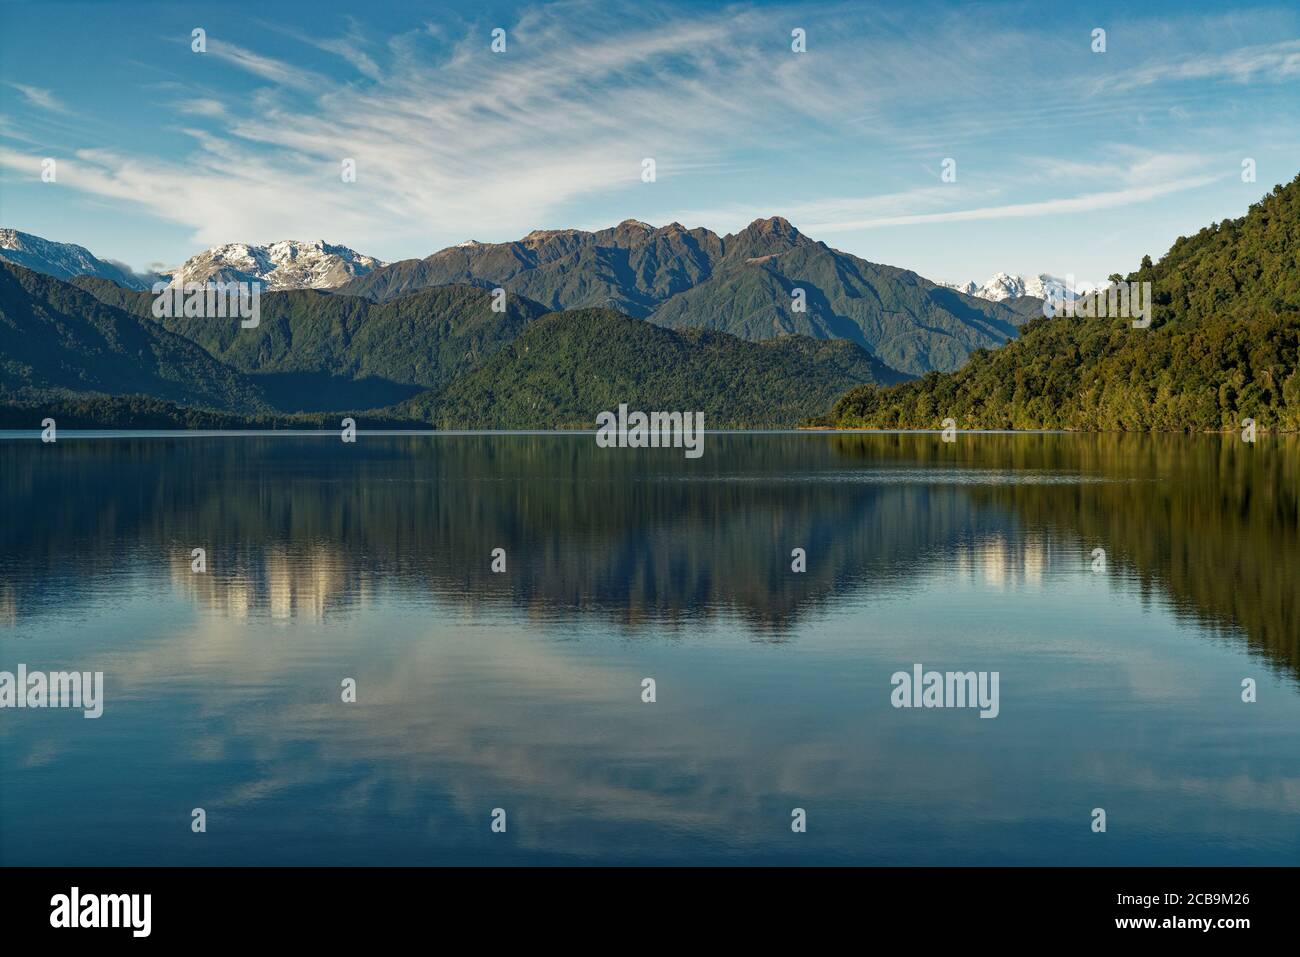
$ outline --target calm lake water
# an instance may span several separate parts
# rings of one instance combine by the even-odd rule
[[[598,450],[592,435],[564,435],[322,436],[61,437],[49,446],[28,435],[0,440],[0,669],[103,671],[104,716],[54,709],[0,711],[0,864],[849,863],[882,864],[1293,864],[1300,860],[1300,440],[1284,438],[963,434],[951,445],[934,435],[708,435],[700,460],[673,450]],[[999,712],[892,707],[892,674],[928,669],[999,673]],[[207,833],[191,832],[191,809],[207,811]],[[791,572],[792,548],[806,549],[807,572]],[[806,809],[807,833],[791,831],[792,808]],[[190,570],[194,547],[206,548],[206,573]],[[1255,679],[1258,701],[1242,703],[1242,679]],[[1092,833],[1093,808],[1106,809],[1106,833]],[[506,833],[491,832],[493,808],[506,810]],[[341,701],[343,679],[356,679],[357,702]],[[656,702],[641,701],[644,677],[655,679]],[[493,549],[505,549],[506,572],[491,571]]]

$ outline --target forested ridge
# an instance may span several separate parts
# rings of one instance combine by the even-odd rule
[[[1300,430],[1300,377],[1296,372],[1300,337],[1300,181],[1299,177],[1253,204],[1245,216],[1206,227],[1191,237],[1180,237],[1158,263],[1147,258],[1122,280],[1151,283],[1154,306],[1150,328],[1134,328],[1128,318],[1039,317],[1022,326],[1020,337],[997,351],[979,350],[955,373],[935,374],[888,388],[867,385],[851,390],[811,424],[844,428],[936,428],[949,416],[962,428],[1058,429],[1140,431],[1207,431],[1240,428],[1243,419],[1254,419],[1260,429]]]

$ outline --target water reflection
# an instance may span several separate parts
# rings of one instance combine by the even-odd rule
[[[954,445],[915,435],[710,436],[704,459],[596,448],[590,436],[365,437],[353,447],[327,437],[0,440],[0,669],[22,661],[104,669],[110,705],[97,723],[55,711],[0,716],[0,860],[10,863],[728,862],[1099,863],[1284,862],[1300,842],[1300,697],[1297,693],[1297,444],[1265,438],[1253,449],[1218,437],[964,436]],[[917,660],[936,667],[998,668],[1008,700],[996,721],[889,708],[888,674]],[[1093,841],[1086,813],[1103,802],[1123,838]],[[190,807],[207,807],[213,831],[197,844],[187,830]],[[491,807],[509,806],[511,831],[494,837],[485,825]],[[1260,704],[1243,707],[1236,694],[1243,674],[1260,680]],[[810,808],[809,834],[788,832],[793,806]],[[339,703],[340,677],[357,678],[359,703]],[[660,682],[655,706],[639,701],[643,675]],[[792,548],[808,550],[808,572],[790,573]],[[191,548],[207,549],[207,574],[191,572]],[[495,547],[507,549],[507,574],[489,571]],[[1108,552],[1103,574],[1089,567],[1096,546]]]
[[[1248,446],[1230,437],[973,435],[949,445],[930,435],[791,436],[711,436],[709,455],[697,463],[648,451],[598,450],[586,436],[374,437],[353,447],[321,437],[64,440],[52,448],[29,441],[0,442],[0,496],[10,517],[0,534],[0,625],[12,626],[50,606],[49,596],[72,597],[133,569],[148,574],[163,554],[173,589],[233,616],[260,613],[317,620],[348,611],[376,590],[525,609],[531,615],[595,612],[628,625],[680,623],[721,613],[738,615],[758,636],[786,635],[802,615],[846,592],[901,588],[934,562],[979,566],[987,580],[1041,578],[1051,549],[1066,549],[1071,567],[1086,566],[1093,546],[1107,547],[1108,574],[1135,577],[1148,593],[1215,627],[1244,632],[1258,649],[1295,671],[1300,662],[1296,575],[1300,446],[1292,436]],[[495,546],[508,550],[509,575],[492,575],[487,557]],[[207,548],[210,575],[190,573],[190,549]],[[808,573],[789,574],[790,549],[808,549]]]

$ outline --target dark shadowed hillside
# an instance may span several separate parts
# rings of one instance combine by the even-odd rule
[[[145,394],[164,401],[241,413],[267,412],[271,408],[262,389],[244,374],[221,363],[196,344],[130,312],[102,302],[80,288],[20,266],[0,262],[0,394],[11,400],[39,402],[76,395]]]
[[[428,289],[381,304],[359,297],[308,290],[264,293],[260,296],[261,320],[257,329],[241,329],[238,323],[194,317],[151,319],[152,295],[125,290],[105,281],[84,278],[77,281],[103,299],[129,308],[202,346],[215,357],[261,382],[278,408],[287,411],[364,409],[388,405],[429,389],[438,389],[476,366],[518,335],[524,325],[546,311],[540,305],[518,296],[507,297],[504,312],[492,312],[490,290],[461,285]]]
[[[606,310],[580,310],[548,315],[529,325],[515,342],[502,349],[478,370],[453,382],[443,393],[420,396],[396,410],[397,414],[427,419],[439,427],[500,428],[593,427],[597,412],[616,409],[621,402],[644,411],[703,411],[707,427],[758,427],[795,425],[850,382],[893,382],[901,377],[852,342],[789,337],[756,343],[719,333],[696,330],[672,331]]]

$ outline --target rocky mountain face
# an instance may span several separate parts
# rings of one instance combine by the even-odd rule
[[[957,368],[972,349],[996,347],[1015,336],[1023,312],[961,293],[903,269],[875,264],[832,248],[805,235],[782,217],[757,220],[741,231],[723,236],[702,228],[688,229],[676,222],[658,228],[632,219],[596,232],[568,229],[535,231],[516,241],[505,243],[462,242],[423,259],[394,263],[340,286],[338,291],[383,301],[426,287],[456,283],[502,287],[554,309],[608,308],[669,327],[712,329],[755,341],[790,334],[849,339],[908,375]]]
[[[43,274],[66,280],[82,274],[104,278],[130,289],[147,289],[147,278],[135,275],[128,267],[100,259],[80,245],[50,241],[31,234],[8,228],[0,228],[0,261],[12,263]]]
[[[424,259],[399,261],[342,287],[339,291],[384,301],[417,289],[454,283],[501,286],[553,309],[587,307],[612,308],[638,318],[646,318],[661,301],[696,284],[711,273],[714,261],[723,254],[722,239],[706,229],[688,230],[676,223],[659,228],[631,220],[595,233],[572,229],[534,231],[517,241],[505,243],[462,243],[442,250]]]
[[[381,260],[360,254],[345,246],[328,244],[321,240],[311,242],[285,241],[260,246],[241,243],[224,244],[204,251],[185,261],[170,277],[174,283],[182,276],[184,282],[230,281],[260,282],[265,290],[302,289],[333,289],[385,265]]]

